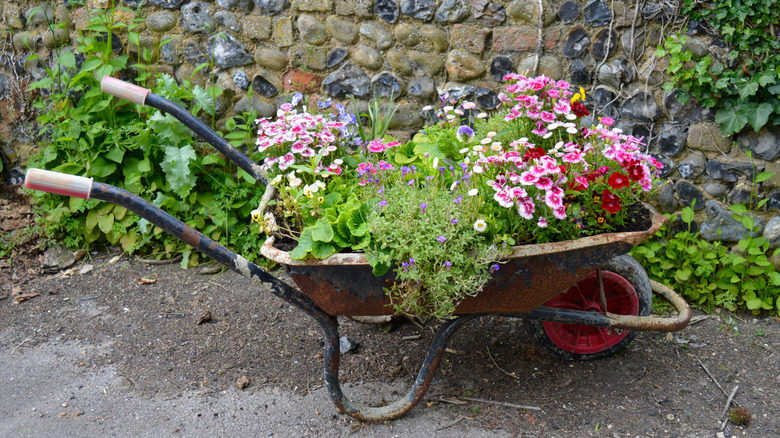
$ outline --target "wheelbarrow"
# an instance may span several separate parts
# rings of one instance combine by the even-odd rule
[[[337,316],[365,316],[388,315],[392,313],[384,288],[393,282],[392,272],[380,277],[374,276],[363,253],[335,254],[323,260],[300,261],[292,259],[288,253],[274,247],[274,237],[268,237],[260,253],[284,266],[296,286],[280,280],[262,268],[223,246],[133,193],[89,178],[29,168],[24,182],[27,188],[70,196],[109,202],[125,207],[221,264],[260,285],[269,285],[272,293],[303,311],[320,323],[325,340],[324,379],[329,396],[339,411],[361,420],[382,421],[396,418],[406,413],[422,400],[442,359],[447,343],[466,322],[487,315],[522,318],[535,341],[552,355],[570,360],[587,360],[609,356],[625,347],[639,331],[677,331],[685,327],[692,316],[686,301],[668,287],[651,281],[642,267],[627,254],[633,246],[650,237],[660,228],[666,218],[653,211],[651,227],[647,231],[604,234],[563,242],[518,246],[477,296],[464,299],[456,308],[455,317],[443,323],[434,337],[411,389],[398,400],[382,407],[365,406],[344,396],[339,380],[339,334]],[[142,105],[149,105],[175,117],[263,185],[269,186],[259,166],[192,115],[177,105],[140,87],[107,76],[101,83],[102,91]],[[650,317],[653,292],[670,303],[677,313],[669,317]]]

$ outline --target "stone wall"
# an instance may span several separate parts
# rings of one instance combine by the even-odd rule
[[[164,38],[174,39],[159,51],[160,70],[187,79],[201,62],[212,59],[219,85],[227,91],[218,106],[221,121],[251,107],[264,116],[272,116],[278,104],[295,91],[304,91],[315,99],[329,97],[345,103],[351,93],[364,103],[373,96],[394,97],[399,108],[390,128],[411,133],[422,125],[420,109],[444,92],[475,101],[482,110],[496,108],[504,73],[526,70],[571,82],[588,90],[588,102],[597,115],[610,115],[626,132],[647,138],[648,148],[666,165],[664,176],[669,182],[661,191],[659,207],[671,213],[696,200],[697,217],[704,237],[735,241],[741,233],[726,211],[727,204],[746,201],[753,172],[770,171],[776,174],[758,188],[761,197],[770,199],[760,218],[762,233],[776,244],[780,243],[780,138],[774,128],[723,139],[712,112],[691,101],[682,106],[672,94],[663,91],[665,61],[653,55],[674,15],[674,2],[651,0],[640,1],[460,0],[145,0],[140,12],[146,21],[140,44],[151,49]],[[50,6],[49,15],[69,24],[67,32],[49,32],[43,14],[31,14],[38,1],[6,0],[1,5],[4,31],[10,41],[0,78],[0,89],[6,97],[0,106],[0,138],[6,158],[22,165],[33,141],[25,129],[13,126],[21,111],[8,96],[20,88],[18,75],[41,75],[41,70],[30,63],[19,63],[28,68],[12,70],[10,58],[19,61],[35,51],[41,59],[52,59],[49,52],[60,43],[67,48],[87,19],[87,6],[71,6],[68,0]],[[698,55],[726,56],[728,50],[718,38],[689,25],[686,48]],[[89,8],[106,7],[107,0],[89,0]],[[136,8],[140,0],[122,0],[123,6]],[[195,75],[195,81],[205,82],[206,70]],[[125,35],[120,35],[123,44],[119,51],[129,51]],[[245,93],[251,83],[254,93],[251,99]],[[752,150],[754,162],[744,153]]]

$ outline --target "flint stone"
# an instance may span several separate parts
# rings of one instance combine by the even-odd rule
[[[274,20],[273,29],[273,38],[279,47],[287,47],[293,45],[294,41],[293,36],[292,21],[291,17],[283,17]]]
[[[453,47],[458,47],[463,48],[472,53],[479,55],[484,51],[487,38],[492,31],[469,25],[456,24],[452,28],[450,35],[450,45]]]
[[[64,29],[60,28],[55,28],[53,32],[45,32],[43,36],[43,42],[44,46],[50,49],[55,47],[59,47],[70,42],[70,36]]]
[[[251,0],[217,0],[217,5],[227,10],[235,8],[241,8],[244,12],[248,12],[252,9],[253,1]]]
[[[275,14],[284,10],[290,5],[290,0],[254,0],[256,8],[264,12],[269,12]]]
[[[661,127],[657,142],[659,152],[667,155],[673,157],[679,156],[683,151],[685,147],[685,142],[687,135],[685,131],[685,127],[677,124],[664,123]]]
[[[438,91],[439,95],[443,96],[447,95],[448,99],[453,100],[460,100],[467,99],[471,98],[474,94],[476,88],[474,85],[451,82],[448,82],[441,87]]]
[[[706,159],[702,153],[692,153],[679,163],[678,170],[679,174],[685,179],[692,180],[699,176],[704,172],[706,164]]]
[[[661,178],[666,178],[676,170],[676,163],[672,160],[666,156],[662,154],[650,154],[664,166],[658,170],[658,176]]]
[[[399,72],[404,75],[411,75],[413,68],[412,62],[404,51],[400,50],[390,50],[385,54],[385,59],[389,65]]]
[[[651,57],[642,63],[638,68],[638,76],[640,81],[649,85],[653,86],[662,84],[666,79],[664,73],[669,62],[664,58],[660,59],[655,59]]]
[[[408,128],[418,129],[421,126],[423,121],[419,106],[410,104],[409,102],[404,101],[398,103],[394,114],[389,123],[389,129]],[[380,106],[380,112],[383,114],[387,112],[388,104],[386,103]]]
[[[776,190],[769,195],[767,199],[769,199],[765,205],[766,210],[776,209],[776,210],[780,211],[780,190]]]
[[[48,249],[44,254],[43,262],[42,263],[44,268],[47,272],[65,269],[71,266],[75,263],[75,254],[63,245],[58,245]]]
[[[469,6],[465,0],[444,0],[438,8],[435,15],[435,21],[442,23],[456,23],[464,20],[469,14]]]
[[[174,9],[179,7],[185,0],[148,0],[150,4],[162,7],[168,9]]]
[[[421,32],[424,38],[428,40],[438,52],[443,52],[447,50],[449,45],[448,40],[447,33],[433,25],[425,25],[421,27]]]
[[[360,17],[371,17],[373,14],[373,10],[374,0],[337,0],[335,3],[335,12],[339,15],[350,16],[354,15]]]
[[[312,15],[306,14],[302,14],[297,21],[297,28],[300,34],[301,39],[310,44],[318,46],[323,44],[327,39],[327,34],[324,26],[321,24],[319,19]]]
[[[263,96],[268,97],[272,97],[278,94],[278,88],[274,85],[267,79],[261,75],[256,75],[252,82],[253,91]]]
[[[400,8],[402,13],[416,19],[424,21],[430,21],[433,17],[437,6],[435,0],[402,0]]]
[[[188,3],[181,8],[181,25],[184,30],[191,33],[204,33],[211,32],[214,28],[213,17],[212,19],[211,10],[212,6],[210,4],[196,1]]]
[[[397,2],[393,0],[376,0],[374,6],[374,11],[377,16],[383,20],[389,23],[394,23],[397,21],[399,13],[399,6]]]
[[[748,235],[752,236],[756,236],[757,232],[750,232],[739,222],[732,217],[732,212],[724,207],[717,201],[711,200],[706,203],[706,220],[701,226],[700,232],[701,237],[709,241],[717,241],[736,242]],[[764,219],[752,216],[759,230],[763,229]]]
[[[348,53],[345,48],[336,48],[328,54],[327,63],[327,67],[330,68],[334,67],[339,64],[347,57]]]
[[[666,23],[673,19],[676,14],[676,8],[677,4],[664,1],[660,1],[656,2],[648,2],[642,9],[642,14],[645,19],[661,23]]]
[[[591,70],[587,67],[583,61],[579,59],[576,59],[571,62],[569,69],[570,79],[572,84],[586,84],[590,83],[591,79]]]
[[[498,98],[498,94],[494,91],[486,87],[476,86],[474,93],[475,97],[475,101],[480,108],[484,110],[494,110],[499,106],[500,102]]]
[[[607,4],[600,0],[593,0],[585,5],[583,9],[584,17],[587,23],[593,26],[601,26],[609,23],[612,17],[612,13]]]
[[[39,7],[28,9],[24,14],[25,20],[28,27],[38,26],[47,22],[47,17],[53,17],[54,15],[51,6],[51,4],[47,4],[43,9],[37,8]]]
[[[748,150],[752,152],[753,157],[769,161],[773,161],[780,156],[780,136],[765,127],[758,133],[751,131],[738,137],[738,141],[744,150]]]
[[[249,79],[244,71],[238,70],[233,77],[234,83],[238,89],[245,91],[247,90],[250,83]]]
[[[423,76],[418,78],[412,79],[409,83],[407,91],[409,95],[423,99],[427,99],[433,96],[435,92],[435,86],[433,78],[429,76]]]
[[[687,140],[687,147],[690,149],[713,152],[728,153],[731,149],[731,141],[727,138],[723,137],[719,126],[713,123],[694,123],[689,128]]]
[[[359,29],[360,34],[375,43],[380,50],[384,50],[390,47],[393,41],[393,35],[391,31],[387,29],[387,27],[375,21],[370,21],[362,24]]]
[[[700,210],[705,207],[705,198],[699,189],[690,182],[683,180],[679,180],[675,185],[675,189],[680,202],[684,206],[691,206],[695,200],[694,210]]]
[[[741,181],[735,185],[735,186],[728,195],[728,202],[733,205],[734,204],[738,204],[749,205],[751,198],[751,186],[743,181]]]
[[[340,354],[345,354],[356,351],[359,345],[358,341],[350,337],[346,336],[342,336],[339,341]]]
[[[122,53],[124,50],[124,46],[121,40],[117,34],[112,32],[112,36],[111,41],[112,51],[118,53]],[[100,33],[96,36],[96,40],[104,43],[107,39],[107,33]]]
[[[444,63],[441,58],[437,56],[433,56],[429,53],[417,51],[410,51],[407,54],[412,63],[429,76],[435,76],[442,71],[444,67]]]
[[[557,13],[558,16],[563,23],[568,24],[574,22],[580,14],[580,7],[578,2],[572,1],[567,1],[561,5]]]
[[[373,77],[371,80],[371,84],[372,94],[374,98],[389,98],[398,99],[403,93],[403,83],[399,77],[390,72],[381,72]]]
[[[617,46],[618,35],[614,30],[610,31],[609,29],[601,29],[594,37],[591,47],[591,55],[598,60],[603,60],[609,57]]]
[[[240,26],[243,27],[243,37],[251,39],[267,40],[271,36],[272,26],[271,18],[266,15],[254,14],[250,14],[243,17]],[[282,46],[281,42],[279,45]]]
[[[352,95],[356,97],[364,97],[368,95],[370,90],[370,79],[361,68],[351,63],[347,63],[328,76],[323,83],[323,90],[328,94],[337,98],[343,98]]]
[[[616,59],[601,65],[598,72],[598,78],[600,82],[611,86],[614,88],[619,89],[622,84],[629,83],[635,78],[629,62],[624,59]]]
[[[762,236],[768,240],[771,248],[777,248],[780,244],[780,217],[774,217],[767,223]]]
[[[381,55],[377,50],[372,47],[361,44],[358,44],[355,48],[352,54],[352,59],[359,65],[365,68],[374,69],[374,70],[380,68],[383,60]]]
[[[537,0],[515,0],[507,5],[506,12],[509,16],[521,21],[525,24],[537,26],[539,21],[539,5]],[[545,1],[542,9],[543,13],[542,22],[545,28],[554,22],[557,16],[554,5],[549,4],[549,2]]]
[[[560,78],[563,74],[560,60],[556,56],[544,55],[539,60],[537,74],[552,78]],[[531,56],[519,62],[517,69],[519,71],[531,71],[535,62],[535,56]]]
[[[149,15],[146,21],[149,28],[154,31],[159,32],[163,32],[167,31],[171,29],[175,26],[176,22],[176,18],[174,14],[168,11],[162,11]]]
[[[327,61],[328,53],[326,47],[319,47],[302,45],[294,48],[291,54],[292,59],[295,65],[306,69],[317,70],[325,70],[327,67]]]
[[[630,59],[633,54],[635,60],[637,60],[642,53],[641,47],[644,47],[645,37],[645,29],[635,28],[633,34],[630,29],[621,33],[621,43],[625,57]]]
[[[590,41],[589,36],[583,27],[576,27],[568,32],[563,42],[562,53],[565,57],[572,58],[578,57],[580,55],[586,50]]]
[[[708,49],[712,57],[719,61],[723,63],[727,69],[732,69],[736,67],[739,62],[740,57],[732,58],[731,55],[733,49],[721,40],[714,40]]]
[[[703,184],[702,188],[706,193],[715,198],[719,198],[725,195],[729,187],[722,183],[709,181]]]
[[[185,43],[182,53],[185,60],[193,66],[197,66],[207,61],[206,57],[200,49],[195,41],[190,40]]]
[[[234,14],[228,11],[217,11],[214,16],[216,22],[221,24],[231,30],[237,33],[240,29],[240,25],[238,23]]]
[[[456,49],[449,52],[446,63],[447,74],[454,80],[468,80],[481,77],[485,72],[485,67],[482,62],[481,59],[460,49]]]
[[[492,78],[499,82],[503,82],[506,75],[514,72],[514,64],[512,60],[508,57],[504,56],[496,56],[491,63],[490,68],[490,74]]]
[[[656,200],[664,213],[672,213],[678,210],[679,204],[675,196],[674,192],[674,188],[672,184],[664,184],[660,189],[656,198]]]
[[[621,114],[625,117],[644,122],[652,122],[660,118],[663,114],[660,108],[657,104],[652,94],[640,91],[624,102],[621,106]]]
[[[274,48],[261,48],[256,49],[254,58],[256,63],[261,66],[277,71],[281,70],[287,66],[288,62],[288,56],[286,53]]]
[[[338,40],[347,44],[353,44],[359,36],[357,27],[350,21],[334,16],[329,16],[326,20],[326,27],[330,35],[337,40]]]
[[[689,51],[693,54],[693,59],[698,59],[703,57],[709,54],[709,47],[710,43],[708,38],[699,36],[693,36],[688,38],[682,48],[682,52]]]
[[[221,68],[228,68],[248,64],[253,61],[252,55],[247,52],[242,44],[235,38],[228,34],[220,33],[208,39],[208,52],[210,57],[213,57],[214,63]]]
[[[173,65],[179,65],[178,49],[179,41],[175,39],[170,41],[164,45],[160,47],[160,59],[165,63]]]
[[[421,38],[421,34],[417,26],[415,26],[409,23],[401,23],[395,27],[394,32],[395,37],[398,42],[408,47],[411,47],[416,45],[420,42]]]
[[[751,162],[732,161],[728,161],[716,159],[711,159],[706,164],[706,172],[714,179],[727,182],[736,182],[743,176],[752,181],[753,177],[754,168]]]
[[[493,27],[501,25],[506,20],[506,11],[504,6],[498,3],[495,3],[489,0],[478,0],[472,1],[473,13],[474,16],[481,25],[487,27]]]
[[[596,88],[591,94],[587,96],[587,100],[593,103],[594,112],[608,117],[617,118],[618,114],[618,110],[615,106],[616,93],[608,87],[601,85]]]
[[[293,5],[299,9],[297,10],[310,12],[312,11],[321,12],[327,12],[333,9],[332,0],[295,0]]]

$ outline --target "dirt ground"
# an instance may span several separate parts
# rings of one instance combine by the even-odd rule
[[[651,436],[704,437],[725,436],[780,437],[780,321],[776,318],[716,311],[711,314],[696,311],[693,325],[675,334],[642,333],[623,353],[601,361],[569,363],[552,358],[531,343],[520,320],[486,316],[464,326],[454,338],[424,402],[401,419],[381,424],[363,424],[337,412],[322,385],[322,338],[318,325],[304,314],[232,272],[203,273],[203,269],[182,270],[176,265],[152,265],[116,252],[92,252],[69,269],[44,274],[39,243],[17,234],[17,250],[0,264],[0,436],[249,436],[563,436]],[[346,395],[371,403],[393,400],[408,389],[434,334],[436,323],[421,326],[407,322],[382,326],[365,325],[343,318],[340,332],[360,342],[357,350],[342,356],[341,376]],[[0,230],[5,237],[29,224],[29,208],[13,196],[0,199]],[[754,419],[747,427],[732,424],[722,412],[731,393],[735,404],[748,410]],[[211,321],[197,324],[208,309]]]

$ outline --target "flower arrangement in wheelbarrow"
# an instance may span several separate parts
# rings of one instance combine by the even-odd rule
[[[278,194],[266,210],[253,213],[264,232],[290,244],[293,259],[326,258],[337,252],[364,252],[376,276],[393,270],[395,282],[386,289],[396,312],[450,318],[461,299],[479,292],[514,245],[568,240],[607,232],[646,230],[650,224],[640,201],[653,192],[655,175],[662,164],[641,151],[641,139],[622,133],[607,116],[590,125],[582,88],[576,93],[568,83],[541,76],[532,79],[521,74],[508,74],[500,108],[491,114],[477,112],[473,102],[452,100],[443,95],[440,108],[424,107],[428,125],[404,145],[388,137],[370,139],[360,138],[360,120],[339,104],[317,114],[298,108],[299,97],[281,107],[275,120],[259,119],[257,149],[265,154],[262,164]]]

